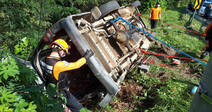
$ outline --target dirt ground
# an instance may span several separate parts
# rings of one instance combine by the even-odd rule
[[[139,97],[142,93],[142,91],[143,87],[140,85],[134,82],[132,83],[125,83],[125,84],[121,86],[121,90],[119,92],[116,97],[120,99],[119,100],[110,102],[110,105],[114,108],[119,110],[120,111],[125,111],[123,110],[127,108],[132,110],[134,109],[136,105],[134,103],[133,105],[134,98],[135,100],[134,96],[139,95]],[[138,103],[137,105],[139,105]]]

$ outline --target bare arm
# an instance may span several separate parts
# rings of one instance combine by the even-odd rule
[[[159,20],[161,20],[161,12],[159,15]]]
[[[152,8],[150,11],[150,16],[149,14],[150,18],[149,19],[153,18],[151,17],[152,15]]]
[[[151,14],[150,12],[149,18],[151,19]]]

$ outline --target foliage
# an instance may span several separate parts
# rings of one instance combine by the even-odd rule
[[[0,70],[0,83],[5,80],[9,80],[7,79],[11,77],[15,78],[16,75],[19,74],[18,67],[15,63],[13,59],[13,62],[12,59],[9,55],[7,58],[3,58],[1,59]]]
[[[0,2],[0,6],[1,14],[0,19],[5,21],[1,21],[0,26],[1,31],[2,31],[0,36],[1,40],[0,43],[8,46],[5,46],[1,49],[5,49],[13,51],[13,46],[19,42],[20,38],[27,37],[29,36],[34,37],[33,33],[35,32],[38,21],[36,21],[37,15],[40,13],[36,10],[38,6],[39,8],[39,4],[31,0],[25,0],[7,1],[1,0]]]
[[[29,45],[29,39],[27,37],[23,37],[25,38],[21,39],[19,43],[14,46],[14,53],[20,57],[23,58],[25,57],[24,54],[29,54],[31,52],[32,46]]]
[[[0,87],[0,110],[1,112],[5,111],[24,112],[35,112],[35,110],[37,107],[34,103],[33,105],[33,101],[29,102],[29,103],[24,100],[21,95],[17,93],[14,87],[16,84],[12,82],[15,82],[19,80],[18,74],[19,76],[20,74],[19,69],[15,61],[10,55],[6,55],[6,58],[1,58],[0,67]]]
[[[111,0],[104,1],[94,0],[50,0],[46,1],[40,0],[42,1],[26,0],[9,0],[11,1],[4,0],[0,0],[0,19],[5,21],[1,21],[0,26],[1,31],[0,36],[0,45],[1,43],[0,49],[17,54],[18,56],[23,58],[28,56],[30,52],[36,45],[42,36],[41,36],[51,24],[53,24],[63,17],[80,12],[80,10],[85,11],[91,10],[95,6],[99,6]],[[149,11],[151,7],[155,6],[156,0],[152,0],[150,1],[146,0],[142,0],[139,8],[142,12]],[[162,9],[166,9],[167,4],[174,2],[173,0],[165,1],[167,0],[160,0]],[[135,1],[134,0],[124,1],[126,0],[117,0],[120,5],[127,5]],[[25,38],[29,41],[28,45],[22,43]],[[183,4],[189,0],[184,1],[178,0],[179,4]],[[13,49],[15,45],[15,50]]]
[[[38,79],[37,78],[35,74],[30,69],[26,67],[21,65],[21,64],[16,62],[14,58],[12,58],[12,56],[8,54],[7,54],[3,56],[5,58],[1,58],[0,68],[0,112],[4,111],[25,112],[32,112],[39,111],[39,112],[44,110],[47,112],[54,112],[63,111],[63,109],[60,101],[63,101],[59,98],[65,98],[61,97],[56,97],[57,95],[55,85],[49,85],[46,91],[43,87],[42,89],[42,85],[39,85],[34,81]]]
[[[129,80],[131,79],[135,81],[143,86],[143,94],[141,95],[135,96],[136,102],[135,100],[135,104],[140,103],[138,102],[143,102],[144,107],[137,108],[136,111],[144,111],[142,110],[149,111],[160,111],[164,112],[168,111],[173,112],[186,112],[188,109],[189,108],[192,97],[189,93],[192,87],[192,85],[188,85],[184,83],[180,83],[172,80],[162,81],[158,78],[161,78],[157,76],[151,76],[151,77],[143,73],[138,73],[140,72],[136,69],[131,72],[132,76],[128,76]],[[179,77],[173,77],[181,80],[194,81],[194,79],[183,78]]]
[[[150,9],[155,6],[156,2],[159,1],[161,4],[162,13],[168,9],[174,9],[178,7],[187,6],[189,4],[190,0],[151,0],[152,1],[148,0],[142,0],[142,1],[140,0],[141,4],[142,5],[138,7],[141,12],[145,13],[149,13]]]
[[[83,108],[79,111],[82,112],[93,112],[85,108]]]
[[[172,7],[167,8],[170,9],[171,9],[175,7],[187,6],[189,3],[190,2],[194,1],[193,2],[195,1],[193,0],[168,0],[168,5]]]
[[[62,101],[59,94],[57,94],[56,90],[57,90],[56,86],[53,84],[48,85],[46,89],[46,91],[43,86],[44,85],[38,84],[34,81],[38,79],[37,78],[34,72],[33,72],[28,68],[24,66],[20,66],[20,71],[21,77],[20,75],[21,82],[20,82],[23,86],[24,84],[24,88],[20,89],[20,93],[23,97],[29,101],[34,101],[38,108],[35,110],[40,111],[46,110],[44,111],[49,112],[54,112],[63,111],[63,109],[60,101]],[[24,94],[21,93],[24,92]]]
[[[13,92],[3,87],[0,87],[0,93],[1,91],[0,100],[1,100],[0,105],[1,103],[0,107],[0,111],[3,112],[7,111],[10,112],[14,111],[15,112],[36,112],[36,110],[34,110],[38,107],[34,104],[33,105],[33,101],[29,103],[27,102],[23,99],[22,98],[21,96],[15,93],[11,93]]]
[[[23,58],[28,56],[29,54],[32,50],[37,44],[42,36],[41,36],[46,30],[50,25],[54,23],[60,19],[74,13],[80,12],[80,10],[74,7],[72,2],[70,1],[69,1],[70,5],[65,4],[68,0],[58,0],[56,1],[52,0],[42,1],[44,0],[39,1],[31,0],[0,0],[0,20],[4,20],[5,21],[1,21],[0,26],[1,31],[0,36],[0,45],[1,43],[0,49],[2,49],[5,51],[13,53],[18,54],[18,56]],[[25,42],[28,40],[27,44]],[[14,51],[14,47],[15,45],[15,49]]]

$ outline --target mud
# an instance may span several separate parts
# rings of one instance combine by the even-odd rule
[[[125,111],[123,110],[127,108],[132,110],[134,109],[136,105],[133,103],[135,99],[135,96],[140,96],[144,93],[142,93],[143,87],[137,83],[135,82],[131,82],[133,83],[126,83],[123,85],[121,85],[121,89],[117,95],[116,97],[120,100],[110,102],[110,105],[114,108],[119,110],[120,111]]]

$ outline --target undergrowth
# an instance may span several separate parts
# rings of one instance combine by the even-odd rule
[[[33,71],[15,60],[11,54],[5,54],[0,57],[1,60],[0,65],[0,112],[37,112],[35,111],[41,112],[45,109],[45,112],[59,112],[63,111],[63,109],[60,101],[62,101],[62,100],[57,99],[61,97],[56,98],[55,87],[55,85],[52,85],[47,88],[47,90],[44,89],[42,85],[37,84],[35,81],[37,78],[34,71]]]

